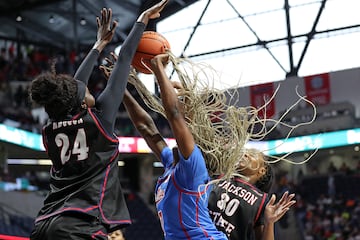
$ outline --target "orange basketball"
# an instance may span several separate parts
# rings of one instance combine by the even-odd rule
[[[133,67],[138,71],[145,74],[151,74],[151,71],[147,68],[150,68],[150,60],[155,57],[155,56],[166,52],[166,50],[170,49],[170,45],[166,38],[159,33],[152,31],[145,31],[142,36],[132,62]]]

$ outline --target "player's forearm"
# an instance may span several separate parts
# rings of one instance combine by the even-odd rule
[[[131,61],[134,55],[143,32],[146,27],[142,24],[136,23],[124,43],[120,51],[119,56],[112,71],[106,86],[104,90],[97,99],[97,106],[99,106],[105,119],[110,122],[113,122],[119,107],[123,99],[124,94],[126,89],[127,81],[129,74]]]
[[[158,132],[158,131],[152,118],[151,117],[140,105],[128,91],[126,89],[124,96],[123,102],[129,116],[135,127],[140,133],[143,136],[147,134],[153,134],[154,132]]]
[[[76,72],[74,76],[74,78],[84,83],[87,85],[92,72],[96,62],[99,56],[99,51],[95,49],[92,49],[87,55],[82,62]]]
[[[143,137],[150,148],[160,161],[161,152],[163,148],[167,146],[164,140],[155,124],[154,120],[151,117],[140,105],[126,89],[123,101],[124,105],[133,124],[142,137]]]
[[[276,239],[274,237],[274,223],[267,223],[269,224],[265,224],[263,230],[262,240],[272,240]]]
[[[109,42],[108,41],[98,40],[100,41],[96,41],[92,48],[92,49],[97,50],[100,54]]]
[[[175,91],[171,83],[166,74],[163,64],[159,61],[153,68],[153,70],[158,82],[161,94],[161,98],[164,109],[165,109],[166,115],[169,121],[173,118],[174,118],[181,116],[182,118],[181,112],[179,108],[179,103],[176,92]]]

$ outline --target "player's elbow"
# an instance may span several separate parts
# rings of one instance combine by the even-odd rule
[[[137,129],[142,136],[152,135],[153,134],[157,132],[158,132],[158,130],[153,122],[152,121],[150,122],[143,122],[137,125],[136,126]]]

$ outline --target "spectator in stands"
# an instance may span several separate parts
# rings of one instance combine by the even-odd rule
[[[0,84],[1,84],[6,81],[7,78],[6,77],[9,66],[6,54],[6,48],[2,47],[0,51]]]
[[[73,77],[68,75],[51,73],[43,73],[33,80],[30,89],[30,94],[33,101],[44,106],[50,120],[43,130],[44,145],[53,165],[50,174],[50,190],[35,221],[35,228],[30,239],[52,240],[61,239],[108,239],[108,234],[131,223],[130,218],[120,184],[117,161],[118,153],[118,140],[113,133],[116,115],[122,100],[130,69],[130,64],[144,30],[149,20],[159,17],[161,11],[168,1],[164,0],[141,13],[123,45],[113,71],[106,87],[96,102],[96,108],[87,108],[86,104],[93,100],[89,94],[85,85],[94,65],[93,59],[96,59],[98,48],[102,48],[112,40],[117,24],[111,20],[112,14],[111,9],[101,9],[101,19],[97,17],[98,31],[97,40],[88,56],[84,61],[85,67],[80,66],[80,71]]]
[[[358,161],[356,166],[355,169],[355,174],[359,175],[360,173],[360,161]]]
[[[330,162],[330,163],[327,170],[329,171],[327,172],[331,174],[332,173],[336,173],[338,170],[335,165],[334,162]]]
[[[333,173],[331,173],[328,175],[327,184],[328,188],[327,192],[330,198],[334,199],[336,195],[336,191],[335,178]]]
[[[351,170],[350,167],[345,163],[347,162],[343,162],[340,167],[339,170],[340,173],[347,175],[351,174]]]
[[[15,107],[22,107],[24,102],[24,90],[22,85],[20,84],[19,84],[14,95],[15,105]]]

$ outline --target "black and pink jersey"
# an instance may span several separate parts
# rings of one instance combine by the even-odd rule
[[[247,240],[254,239],[254,227],[261,225],[263,225],[263,214],[265,206],[268,201],[268,194],[262,192],[246,181],[237,177],[235,177],[230,180],[223,180],[215,185],[210,195],[208,204],[209,212],[218,230],[220,230],[226,234],[230,240]]]
[[[83,111],[79,114],[67,120],[50,122],[43,128],[44,144],[47,152],[53,164],[50,174],[50,191],[44,202],[44,205],[39,214],[36,221],[42,220],[54,215],[65,212],[79,212],[99,218],[103,223],[111,225],[125,224],[126,225],[131,223],[128,211],[123,195],[119,180],[119,170],[117,164],[119,152],[118,149],[118,140],[116,136],[107,134],[99,121],[95,110],[89,109]]]

